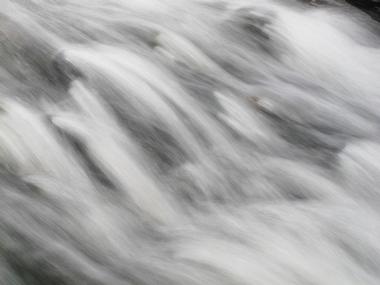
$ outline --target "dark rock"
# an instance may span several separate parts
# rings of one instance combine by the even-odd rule
[[[380,22],[380,0],[347,0],[348,3],[360,9],[368,14],[374,19]]]

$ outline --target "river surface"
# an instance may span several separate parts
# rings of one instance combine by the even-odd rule
[[[380,26],[365,14],[341,1],[237,0],[0,0],[0,285],[11,285],[313,285],[379,285],[380,280]]]

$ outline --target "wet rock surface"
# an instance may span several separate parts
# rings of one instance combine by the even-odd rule
[[[373,18],[378,21],[380,21],[380,1],[378,0],[353,0],[347,0],[347,2],[356,7],[362,10],[367,13]]]

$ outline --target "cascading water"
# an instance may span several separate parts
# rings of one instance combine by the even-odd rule
[[[238,0],[1,0],[0,19],[0,284],[29,285],[39,284],[160,285],[250,284],[255,285],[336,284],[380,284],[380,26],[367,16],[342,1]]]

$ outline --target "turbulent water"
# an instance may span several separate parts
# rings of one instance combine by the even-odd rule
[[[0,0],[0,285],[67,285],[86,284],[109,285],[244,285],[352,285],[380,285],[380,26],[365,14],[341,1],[234,0]]]

